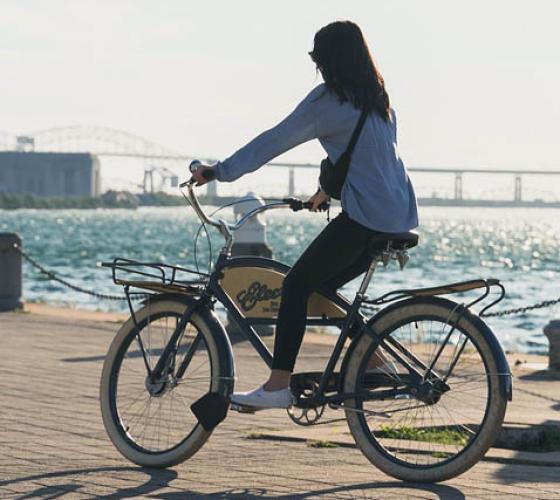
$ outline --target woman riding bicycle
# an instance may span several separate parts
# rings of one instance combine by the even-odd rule
[[[372,258],[366,250],[369,239],[378,232],[395,233],[409,231],[418,225],[416,197],[405,167],[397,151],[395,111],[391,108],[382,76],[376,68],[360,28],[350,21],[330,23],[316,33],[311,57],[325,81],[310,92],[289,116],[254,139],[227,159],[212,166],[202,164],[193,175],[199,187],[213,177],[222,182],[230,182],[249,172],[256,170],[277,156],[306,141],[318,139],[334,164],[346,149],[361,114],[365,110],[366,118],[351,157],[350,167],[341,193],[342,212],[328,224],[303,253],[284,279],[276,329],[273,366],[267,382],[247,393],[235,393],[230,397],[233,403],[260,409],[271,408],[287,408],[294,400],[289,387],[290,379],[305,331],[308,297],[322,285],[336,289],[366,271]],[[314,211],[330,199],[328,194],[321,187],[310,199]]]

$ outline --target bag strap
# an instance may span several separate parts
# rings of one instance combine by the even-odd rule
[[[350,140],[344,153],[346,155],[350,158],[357,142],[366,119],[369,113],[365,106],[362,111],[356,126],[354,130]]]

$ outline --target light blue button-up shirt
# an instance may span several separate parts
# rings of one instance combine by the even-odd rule
[[[367,119],[353,153],[347,177],[341,193],[341,205],[351,219],[374,230],[385,232],[405,232],[418,226],[417,204],[414,190],[403,162],[397,151],[396,124],[396,113],[391,109],[392,121],[384,121],[378,113],[372,112]],[[230,182],[249,172],[253,171],[290,149],[309,140],[318,139],[334,164],[346,148],[361,112],[348,102],[341,103],[337,95],[326,88],[325,84],[320,84],[309,93],[291,114],[274,127],[262,133],[228,158],[215,166],[216,178],[220,181]]]

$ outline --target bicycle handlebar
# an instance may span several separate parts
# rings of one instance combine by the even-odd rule
[[[250,218],[259,213],[274,208],[289,208],[295,211],[312,208],[312,203],[308,201],[304,201],[294,197],[283,198],[282,201],[270,203],[256,208],[248,212],[238,221],[233,225],[221,219],[218,220],[210,218],[203,210],[193,189],[195,180],[192,176],[189,180],[180,184],[180,188],[186,187],[188,191],[188,199],[196,213],[203,222],[218,228],[222,233],[225,229],[227,232],[237,230]],[[204,178],[210,181],[215,178],[215,173],[209,169],[202,173]],[[193,160],[189,165],[189,169],[193,174],[200,164],[200,160]],[[328,202],[325,202],[317,207],[321,210],[326,210],[330,207]]]

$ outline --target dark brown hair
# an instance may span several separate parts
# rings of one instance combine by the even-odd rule
[[[385,89],[383,77],[375,66],[366,42],[360,29],[356,24],[350,21],[337,21],[324,26],[315,34],[313,50],[309,54],[321,73],[328,89],[336,93],[341,102],[350,101],[355,108],[362,109],[366,107],[371,111],[376,111],[385,120],[390,120],[390,104],[389,97]]]

